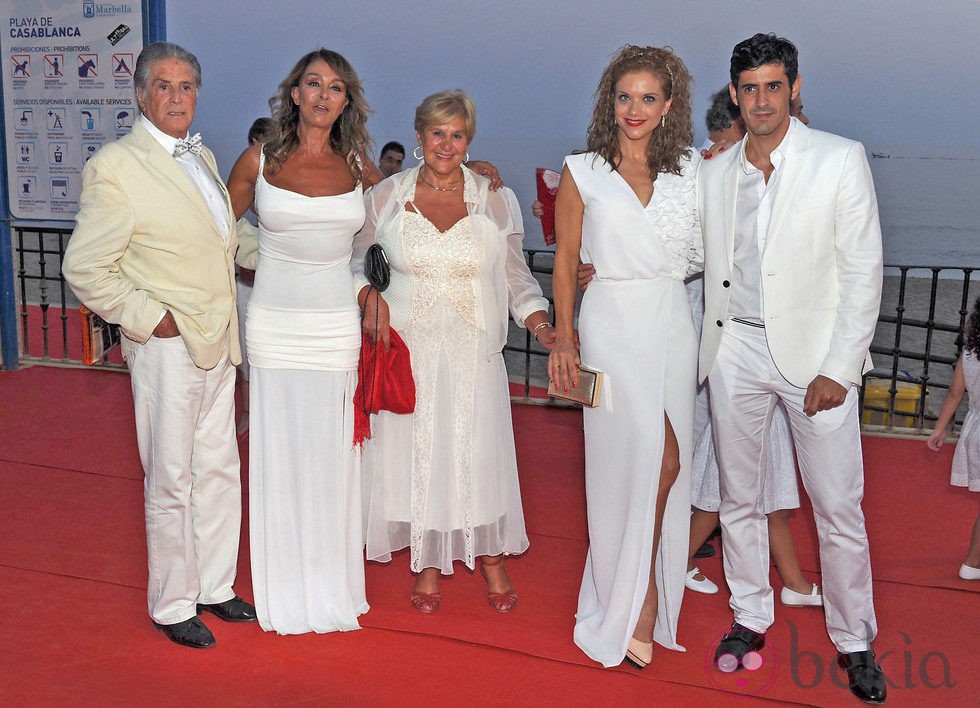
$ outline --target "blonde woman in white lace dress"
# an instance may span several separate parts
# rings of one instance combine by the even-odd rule
[[[429,95],[416,110],[415,127],[422,164],[384,180],[368,194],[366,224],[355,245],[355,260],[375,241],[382,245],[392,266],[391,284],[382,298],[363,281],[357,283],[359,301],[365,312],[363,331],[387,343],[389,322],[409,347],[416,389],[416,412],[402,416],[384,411],[371,419],[373,438],[364,445],[368,479],[366,544],[368,560],[389,561],[393,551],[410,547],[412,571],[417,574],[410,599],[419,612],[434,613],[441,606],[440,574],[452,574],[455,560],[474,570],[477,557],[487,584],[489,605],[498,612],[509,612],[516,608],[517,594],[504,568],[504,556],[523,553],[528,546],[519,489],[506,373],[501,352],[506,340],[508,310],[548,348],[554,338],[546,303],[524,260],[522,250],[523,228],[518,204],[511,190],[489,191],[489,181],[462,165],[475,131],[475,107],[462,90]]]

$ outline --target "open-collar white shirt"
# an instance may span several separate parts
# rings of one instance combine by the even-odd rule
[[[794,126],[792,118],[788,130],[779,144],[770,154],[773,170],[767,182],[762,170],[753,165],[746,155],[746,150],[750,137],[742,141],[737,162],[739,173],[738,186],[736,199],[732,287],[730,312],[734,317],[762,325],[764,321],[764,304],[762,296],[761,267],[761,255],[764,250],[786,150],[794,135]]]
[[[179,157],[174,158],[178,164],[199,191],[220,230],[222,237],[227,239],[229,230],[229,219],[227,206],[221,191],[210,171],[201,156],[186,152]],[[139,118],[147,130],[161,145],[168,153],[172,155],[178,140],[157,128],[145,115],[141,114]]]
[[[737,165],[740,170],[736,200],[732,291],[729,311],[734,318],[764,325],[764,301],[762,295],[761,255],[765,247],[784,160],[799,131],[797,118],[791,118],[787,133],[770,155],[773,170],[767,182],[762,171],[750,162],[745,153],[749,137],[742,141]],[[827,374],[821,370],[820,374],[832,379],[847,389],[855,383]]]

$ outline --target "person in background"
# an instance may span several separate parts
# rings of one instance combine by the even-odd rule
[[[381,151],[378,165],[382,175],[386,178],[398,173],[402,170],[403,162],[406,154],[404,146],[398,142],[394,141],[390,141],[384,145]]]
[[[368,560],[388,562],[393,551],[409,547],[411,570],[417,574],[409,599],[416,610],[430,615],[441,607],[440,575],[452,575],[455,560],[474,570],[477,560],[487,585],[489,607],[504,614],[517,607],[517,593],[506,571],[505,556],[523,553],[528,546],[520,493],[508,385],[502,350],[506,340],[508,312],[549,349],[556,333],[548,317],[548,303],[529,270],[522,251],[523,226],[516,198],[511,190],[491,191],[491,183],[462,164],[476,131],[476,108],[467,93],[457,90],[431,94],[416,108],[415,127],[421,164],[380,183],[368,194],[366,224],[355,245],[355,268],[372,242],[381,244],[392,267],[390,284],[382,296],[359,277],[358,298],[364,310],[363,332],[389,345],[389,326],[401,336],[409,349],[416,390],[415,412],[408,414],[381,413],[372,418],[373,437],[365,444],[365,465],[370,471],[366,543]]]
[[[705,122],[708,133],[708,137],[700,147],[700,154],[705,155],[718,143],[733,143],[741,140],[745,133],[745,128],[737,106],[732,100],[727,85],[711,96],[709,107],[705,116]]]
[[[692,501],[695,505],[692,515],[691,532],[691,551],[685,584],[689,589],[710,594],[717,592],[717,586],[702,575],[694,563],[694,559],[715,556],[715,549],[707,540],[718,528],[717,518],[712,522],[711,517],[700,516],[696,504],[699,482],[708,458],[702,450],[699,460],[698,444],[706,437],[710,438],[710,411],[708,400],[707,386],[698,386],[695,404],[694,434],[695,444],[695,460],[692,469]],[[698,150],[705,157],[716,144],[733,143],[744,137],[745,130],[737,107],[731,99],[727,85],[711,96],[705,120],[708,137]],[[689,278],[685,284],[691,304],[697,334],[699,338],[703,319],[703,273],[698,273]],[[591,264],[583,264],[580,268],[580,287],[586,286],[591,277]]]
[[[944,444],[949,426],[964,395],[968,395],[969,407],[962,426],[952,462],[951,485],[968,488],[971,492],[980,492],[980,320],[980,298],[978,298],[969,317],[964,347],[954,372],[953,379],[937,420],[935,429],[927,441],[929,449],[938,452]],[[980,508],[973,526],[971,537],[966,556],[959,570],[959,577],[964,580],[980,581]]]
[[[867,159],[861,143],[811,129],[790,115],[790,102],[800,91],[797,48],[785,38],[759,33],[735,46],[730,60],[731,94],[740,109],[748,135],[736,148],[701,164],[698,179],[698,205],[705,247],[705,323],[700,350],[700,379],[709,381],[716,452],[719,464],[725,576],[732,594],[734,622],[715,650],[715,667],[724,672],[738,670],[747,654],[761,650],[774,617],[766,515],[762,510],[763,457],[775,404],[781,400],[789,416],[803,481],[813,507],[819,543],[826,626],[854,697],[876,704],[885,701],[887,682],[870,646],[877,632],[868,539],[861,502],[865,492],[857,395],[863,373],[871,368],[869,349],[878,317],[882,282],[882,248],[876,196]]]
[[[258,258],[258,229],[243,216],[237,223],[239,246],[236,255],[236,274],[237,308],[239,324],[239,341],[242,352],[242,361],[238,368],[236,381],[241,407],[236,422],[236,432],[240,436],[248,429],[249,396],[249,367],[247,359],[246,328],[245,324],[247,307],[251,295]],[[252,123],[247,136],[248,145],[264,144],[274,137],[276,128],[272,119],[267,117],[259,117]]]
[[[804,111],[802,99],[802,96],[798,94],[793,100],[790,105],[790,115],[795,118],[796,118],[803,124],[808,126],[810,122]]]
[[[255,608],[234,593],[241,522],[240,464],[234,425],[234,365],[240,361],[235,304],[234,265],[237,237],[229,199],[211,152],[202,145],[200,135],[189,136],[201,83],[199,60],[179,45],[157,41],[141,50],[134,69],[134,83],[140,114],[128,135],[103,147],[86,163],[76,227],[65,253],[63,274],[81,301],[108,322],[119,323],[125,336],[120,344],[131,376],[139,450],[143,467],[148,563],[148,606],[153,623],[173,642],[198,649],[215,645],[215,637],[197,615],[205,610],[228,622],[255,621]]]
[[[667,48],[627,46],[619,51],[600,78],[587,139],[588,153],[566,157],[557,197],[554,290],[558,339],[549,358],[549,378],[559,390],[579,384],[579,368],[583,364],[605,372],[599,407],[584,410],[586,489],[590,544],[580,591],[574,636],[577,645],[591,658],[609,668],[627,660],[641,670],[652,661],[653,641],[677,651],[677,623],[683,597],[690,514],[690,483],[697,341],[683,280],[701,268],[701,242],[696,207],[696,174],[699,157],[692,148],[690,76],[683,62]],[[580,355],[572,322],[579,259],[595,264],[597,275],[583,296],[579,318]]]

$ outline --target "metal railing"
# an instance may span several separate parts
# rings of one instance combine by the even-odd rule
[[[85,366],[81,360],[81,322],[77,311],[80,305],[61,274],[64,252],[73,229],[53,226],[15,226],[11,227],[14,235],[15,263],[15,281],[18,298],[17,309],[19,349],[19,359],[22,364],[40,364],[74,366]],[[123,364],[109,362],[108,356],[90,368],[125,369]]]
[[[542,400],[541,394],[532,396],[532,386],[547,390],[547,365],[548,351],[538,344],[527,329],[518,327],[511,321],[507,343],[503,349],[508,372],[512,381],[517,381],[523,388],[523,396],[516,396],[515,399],[529,402]],[[553,251],[536,249],[524,249],[525,257],[531,272],[542,287],[542,291],[549,303],[549,317],[553,321],[554,304],[552,296],[551,281],[553,270]],[[551,398],[548,403],[566,405]]]
[[[65,362],[69,360],[68,345],[68,291],[60,272],[66,243],[71,231],[63,229],[16,229],[16,276],[20,298],[20,338],[22,359],[33,358],[29,355],[33,336],[40,336],[42,352],[38,358],[42,360],[55,359]],[[52,300],[57,304],[53,316],[60,320],[60,333],[56,325],[57,341],[52,342],[50,317]],[[32,332],[32,320],[29,306],[32,302],[39,308],[40,326],[39,330]],[[52,347],[60,343],[60,358],[53,354]]]
[[[862,390],[863,421],[867,424],[879,424],[890,430],[900,429],[921,432],[934,428],[938,410],[949,388],[953,370],[963,348],[963,334],[971,306],[971,288],[976,267],[891,265],[886,263],[886,273],[898,271],[898,275],[885,276],[885,285],[875,338],[870,349],[876,368],[866,376]],[[960,424],[968,403],[964,397],[955,419]]]
[[[866,376],[861,392],[862,419],[866,428],[922,433],[933,427],[939,407],[952,379],[952,370],[963,345],[962,333],[971,307],[974,273],[980,273],[980,267],[886,265],[885,286],[876,334],[871,349],[877,368]],[[14,226],[15,255],[19,318],[20,358],[22,362],[82,366],[80,359],[70,353],[72,337],[69,328],[78,324],[73,312],[79,305],[61,275],[61,264],[71,229]],[[510,378],[523,388],[518,400],[547,400],[547,351],[536,342],[528,331],[512,324],[504,353]],[[538,280],[553,312],[551,289],[554,253],[549,249],[525,249],[525,256],[531,271]],[[97,366],[113,369],[125,367],[105,361]],[[965,411],[965,402],[955,419],[959,424]]]

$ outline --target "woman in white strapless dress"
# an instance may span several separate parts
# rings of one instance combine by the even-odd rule
[[[259,260],[247,316],[247,340],[251,370],[250,386],[249,521],[253,589],[259,622],[264,630],[287,634],[359,629],[357,617],[368,610],[365,594],[362,547],[360,454],[353,447],[353,400],[360,343],[360,324],[350,263],[354,236],[364,223],[363,188],[381,179],[375,167],[363,157],[367,107],[355,72],[341,55],[322,49],[303,56],[283,83],[271,103],[280,134],[263,148],[256,146],[245,151],[233,169],[228,185],[237,215],[253,206],[259,218]]]
[[[557,248],[553,278],[558,338],[550,357],[550,376],[559,388],[576,379],[579,363],[605,372],[599,407],[584,411],[586,488],[590,545],[580,591],[574,639],[589,657],[609,667],[627,660],[642,669],[652,660],[652,640],[670,649],[683,650],[677,641],[677,621],[684,592],[689,526],[697,340],[683,279],[700,269],[701,243],[696,202],[688,71],[670,50],[629,46],[620,51],[601,78],[588,139],[589,153],[567,157],[557,197]],[[579,320],[582,359],[575,344],[572,313],[579,259],[593,263],[597,272],[583,298]]]

